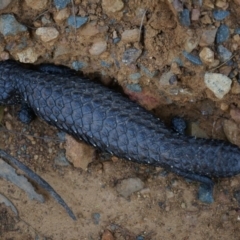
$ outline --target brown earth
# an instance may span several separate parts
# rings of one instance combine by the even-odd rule
[[[223,127],[225,119],[233,121],[238,128],[232,131],[239,131],[237,117],[230,111],[238,111],[240,104],[238,83],[240,62],[238,52],[240,44],[232,30],[240,26],[240,7],[236,1],[205,1],[201,8],[193,1],[183,1],[189,10],[198,9],[201,14],[199,19],[191,22],[190,27],[183,27],[179,22],[178,14],[171,1],[124,1],[124,8],[115,13],[111,12],[111,1],[75,0],[74,5],[75,15],[89,16],[88,24],[78,29],[70,28],[65,21],[56,21],[58,11],[50,0],[43,10],[33,9],[27,5],[25,1],[14,1],[0,13],[14,13],[17,21],[28,27],[28,32],[21,35],[6,37],[1,36],[1,59],[11,58],[18,59],[18,53],[30,47],[37,53],[38,57],[34,64],[45,62],[70,66],[73,61],[80,61],[88,64],[80,71],[92,78],[97,78],[106,85],[117,88],[121,86],[123,90],[131,99],[135,100],[161,118],[169,125],[170,119],[177,115],[183,117],[191,123],[196,123],[200,129],[197,133],[192,129],[190,133],[215,138],[239,142],[231,135],[226,137]],[[53,199],[35,186],[46,198],[45,204],[30,200],[24,192],[8,181],[0,179],[1,193],[11,200],[18,210],[18,217],[4,204],[0,204],[0,239],[106,239],[125,240],[142,239],[146,240],[173,239],[239,239],[240,232],[239,227],[240,214],[238,201],[234,197],[234,193],[240,189],[240,176],[218,180],[214,189],[214,204],[205,204],[199,201],[197,195],[198,183],[189,182],[171,173],[165,176],[162,169],[149,166],[142,166],[112,157],[101,157],[100,153],[88,167],[87,171],[71,166],[63,167],[55,164],[54,159],[65,146],[57,136],[57,130],[38,119],[27,126],[17,121],[16,107],[7,107],[2,122],[0,146],[23,162],[51,184],[73,210],[77,217],[77,221],[73,221]],[[237,65],[230,70],[237,72],[232,78],[232,90],[220,100],[204,85],[203,74],[213,68],[206,65],[198,66],[191,63],[181,55],[189,38],[192,42],[199,39],[204,31],[213,27],[218,27],[220,23],[212,18],[212,9],[219,7],[220,2],[225,3],[231,14],[223,22],[231,28],[231,36],[223,45],[233,52],[233,60]],[[144,183],[144,188],[127,198],[120,196],[116,189],[117,183],[124,179],[139,177]],[[55,27],[60,35],[53,41],[43,42],[34,31],[41,26]],[[121,61],[125,50],[134,47],[142,52],[138,59],[127,65]],[[161,84],[160,77],[171,69],[178,78],[174,84]],[[91,54],[93,43],[105,42],[107,46],[105,51],[98,55]],[[139,30],[143,19],[141,39],[133,35],[124,38],[124,31],[132,29]],[[128,84],[137,84],[143,91],[135,92],[127,88]],[[128,77],[134,73],[140,73],[141,77],[135,80]],[[117,44],[112,43],[116,34],[123,39]],[[224,73],[226,66],[219,66],[214,72]],[[174,58],[179,58],[183,64],[175,66]],[[65,8],[69,14],[73,11],[71,3]],[[217,60],[216,45],[207,46],[213,50]],[[197,44],[193,51],[197,53],[203,48]],[[19,47],[24,41],[24,48]],[[111,232],[107,237],[107,229]],[[208,17],[210,22],[205,23]],[[108,64],[103,66],[102,61]],[[96,219],[99,213],[100,219]]]

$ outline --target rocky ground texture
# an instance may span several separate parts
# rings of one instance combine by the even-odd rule
[[[183,117],[187,122],[187,134],[199,137],[222,139],[240,145],[240,0],[163,0],[159,1],[89,0],[1,0],[0,5],[0,60],[13,59],[29,64],[49,63],[65,65],[124,93],[129,97],[164,120],[169,127],[171,119],[176,116]],[[213,197],[195,183],[166,172],[162,169],[134,164],[103,153],[96,153],[94,149],[67,136],[38,119],[28,126],[22,124],[17,121],[17,107],[0,108],[1,132],[0,147],[19,159],[50,183],[65,200],[77,217],[77,222],[72,221],[63,209],[42,190],[26,181],[22,175],[1,161],[0,182],[0,239],[92,239],[113,240],[206,239],[239,239],[240,203],[240,177],[217,180]]]

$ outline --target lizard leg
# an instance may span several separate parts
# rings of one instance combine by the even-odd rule
[[[29,124],[35,117],[34,111],[31,109],[27,103],[23,102],[21,106],[21,108],[19,112],[18,113],[18,118],[21,122],[25,124]]]

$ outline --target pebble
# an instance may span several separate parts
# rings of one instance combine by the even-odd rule
[[[59,11],[54,15],[54,19],[57,23],[61,23],[62,22],[68,18],[70,14],[69,8],[65,8],[63,9],[62,9]]]
[[[136,237],[136,240],[144,240],[144,237],[140,235]]]
[[[156,70],[151,71],[143,65],[141,64],[139,64],[139,66],[142,72],[147,76],[151,78],[156,77],[159,72],[160,71]]]
[[[227,41],[230,35],[230,31],[228,26],[224,24],[222,24],[218,29],[216,35],[216,43],[219,44],[224,42]]]
[[[182,74],[182,72],[180,68],[178,63],[177,62],[173,62],[171,63],[171,67],[170,71],[175,74],[178,75]]]
[[[102,235],[101,240],[114,240],[114,236],[113,236],[112,232],[106,229],[105,229]]]
[[[5,36],[12,36],[22,32],[27,32],[27,28],[23,25],[17,22],[17,21],[14,16],[15,15],[9,14],[4,14],[0,16],[0,32]]]
[[[194,8],[193,10],[192,8],[191,15],[191,20],[194,21],[198,21],[200,16],[200,10],[198,8]]]
[[[42,10],[46,8],[47,8],[48,4],[48,0],[25,0],[27,6],[35,10]]]
[[[204,47],[199,54],[200,58],[203,63],[207,65],[213,63],[214,61],[214,53],[210,48],[206,47]]]
[[[104,11],[111,13],[115,13],[121,11],[124,7],[124,2],[121,0],[102,0],[102,6]]]
[[[74,28],[79,28],[85,24],[86,22],[87,24],[88,18],[88,17],[75,16],[75,17],[72,15],[68,17],[67,22],[68,25]]]
[[[226,9],[228,8],[229,4],[226,0],[216,0],[216,3],[215,3],[217,7],[218,7],[225,10]]]
[[[213,29],[207,30],[203,30],[203,32],[201,36],[199,44],[201,47],[208,46],[213,44],[215,40],[217,31],[217,28]]]
[[[105,41],[100,41],[93,43],[93,44],[89,50],[89,53],[92,55],[99,55],[106,51],[107,47],[107,42]]]
[[[188,9],[184,9],[181,13],[180,11],[179,19],[181,24],[186,27],[189,27],[191,23],[190,18],[190,11]]]
[[[127,84],[126,88],[131,91],[134,92],[141,92],[142,90],[141,86],[138,84]]]
[[[41,27],[36,30],[36,35],[38,35],[43,42],[47,42],[51,41],[55,39],[59,36],[59,33],[56,28],[52,27]]]
[[[0,3],[0,10],[4,9],[13,1],[11,0],[1,0]]]
[[[181,117],[173,117],[171,120],[171,124],[173,129],[177,132],[182,135],[185,135],[185,133],[187,126],[186,121]]]
[[[233,83],[231,91],[232,94],[240,94],[240,85],[238,81],[233,81]]]
[[[84,68],[88,66],[89,65],[85,62],[81,61],[73,61],[72,64],[72,68],[77,71],[79,71],[79,70]]]
[[[226,48],[222,45],[219,45],[217,48],[217,50],[219,57],[222,62],[225,62],[231,59],[232,55],[232,52],[231,52]]]
[[[174,76],[176,76],[170,71],[167,72],[162,74],[159,81],[160,87],[163,86],[171,85],[170,84],[170,79]]]
[[[113,39],[113,43],[116,44],[120,42],[121,40],[121,38],[119,37],[117,37]]]
[[[201,202],[205,203],[210,204],[214,202],[213,195],[213,188],[208,186],[205,184],[200,184],[198,192],[198,198]]]
[[[130,74],[128,77],[130,80],[139,80],[137,79],[141,78],[141,74],[137,72],[137,73]]]
[[[101,215],[99,214],[101,213],[93,213],[92,216],[94,224],[97,225],[99,224]]]
[[[223,102],[222,104],[221,102],[220,109],[223,111],[227,111],[229,109],[229,105],[228,104]]]
[[[199,42],[199,39],[197,38],[189,38],[187,39],[186,40],[184,45],[184,49],[188,52],[190,53],[194,49],[198,46]]]
[[[230,15],[230,12],[225,10],[219,10],[215,9],[217,10],[213,10],[213,15],[214,19],[220,21],[224,19]]]
[[[188,134],[195,137],[200,138],[208,138],[208,136],[204,130],[199,127],[199,123],[195,122],[190,122],[188,125]]]
[[[55,157],[54,162],[56,165],[66,167],[64,166],[69,166],[69,163],[65,155],[64,151],[59,151],[58,155]]]
[[[127,65],[128,65],[135,62],[140,56],[142,54],[142,50],[141,49],[133,48],[128,48],[128,49],[124,51],[122,59],[122,62],[126,64]]]
[[[204,76],[204,81],[207,87],[208,88],[212,91],[217,98],[221,99],[229,92],[231,88],[232,80],[226,76],[218,73],[210,73],[206,72]]]
[[[126,30],[124,31],[121,36],[123,41],[126,42],[137,42],[139,39],[140,34],[140,30],[138,28],[134,28],[136,29]]]
[[[235,121],[231,120],[224,120],[223,123],[223,130],[227,138],[230,142],[239,146],[240,148],[240,140],[239,136],[240,134],[240,130],[237,123]]]
[[[199,57],[185,51],[183,51],[183,54],[185,58],[195,65],[202,65],[203,64],[200,58]]]
[[[22,51],[17,53],[17,57],[20,62],[25,63],[35,63],[40,55],[31,47],[30,47],[26,49],[25,49]]]
[[[173,0],[172,3],[172,4],[174,8],[177,12],[182,12],[183,10],[183,3],[179,0]]]
[[[127,199],[132,193],[142,190],[144,188],[144,184],[141,179],[137,178],[129,178],[121,181],[116,185],[116,189],[118,193],[122,196]]]
[[[71,3],[71,0],[54,0],[54,4],[57,9],[62,9],[66,7],[67,5],[67,4]]]
[[[208,25],[212,25],[212,20],[208,14],[204,15],[201,19],[202,24]]]
[[[95,157],[95,149],[92,147],[82,142],[79,142],[77,141],[72,137],[68,135],[66,135],[66,156],[69,161],[74,165],[74,167],[80,168],[84,170],[86,170],[88,166],[89,163],[92,162]]]

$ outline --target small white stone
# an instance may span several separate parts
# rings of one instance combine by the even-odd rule
[[[124,6],[124,4],[122,0],[102,0],[102,6],[104,10],[104,11],[114,13],[122,10]]]
[[[26,49],[18,53],[17,52],[17,57],[20,62],[27,63],[32,63],[36,62],[39,56],[39,54],[35,52],[36,51],[32,48],[30,47]]]
[[[217,98],[221,99],[229,92],[231,88],[232,80],[226,76],[222,74],[214,73],[205,73],[204,77],[204,81],[207,87],[208,88],[212,91]]]
[[[59,33],[56,28],[52,27],[41,27],[36,30],[36,35],[40,36],[40,37],[43,42],[47,42],[51,41],[55,39],[59,36]]]
[[[91,47],[89,50],[89,53],[92,55],[99,55],[103,53],[106,49],[107,48],[107,44],[106,41],[98,41],[100,42],[95,42]]]
[[[194,49],[198,46],[199,40],[198,38],[188,37],[190,38],[186,39],[184,47],[185,50],[190,53]]]
[[[202,60],[202,62],[208,65],[209,64],[210,64],[214,62],[214,52],[209,48],[208,47],[204,47],[201,51],[199,55],[201,60]]]
[[[135,28],[136,29],[125,30],[122,34],[122,40],[126,42],[135,42],[139,40],[139,37],[140,33],[139,29]]]

